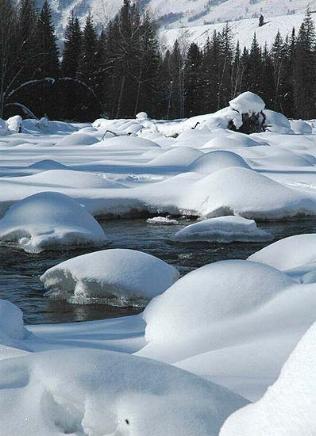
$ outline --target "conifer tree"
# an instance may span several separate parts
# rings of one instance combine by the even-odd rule
[[[184,77],[185,99],[184,103],[185,109],[185,116],[190,117],[201,113],[202,109],[202,97],[200,76],[201,74],[201,69],[202,55],[198,46],[193,42],[188,49],[187,57],[185,61],[184,72]]]
[[[77,75],[79,66],[82,44],[82,34],[78,18],[74,16],[74,12],[72,11],[70,16],[65,30],[64,39],[64,46],[62,63],[61,67],[62,71],[62,75],[65,77],[75,78]]]

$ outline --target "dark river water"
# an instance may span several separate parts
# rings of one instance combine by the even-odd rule
[[[0,297],[9,300],[19,306],[24,311],[24,319],[27,324],[81,321],[98,319],[135,313],[135,309],[124,309],[114,308],[101,304],[81,305],[52,300],[44,295],[44,290],[39,278],[47,269],[63,261],[75,256],[93,251],[93,249],[75,250],[59,252],[55,251],[45,252],[38,254],[28,254],[8,246],[0,246]],[[107,235],[112,242],[107,248],[129,248],[143,251],[156,256],[175,266],[184,274],[203,265],[216,261],[227,259],[246,259],[249,255],[267,245],[269,243],[238,243],[226,244],[204,243],[186,243],[172,242],[174,233],[190,223],[188,220],[180,221],[180,225],[150,225],[146,223],[145,219],[129,220],[120,219],[101,222]],[[258,226],[273,233],[275,240],[296,234],[307,233],[314,233],[316,229],[316,219],[300,219],[289,221],[266,223],[259,223]]]

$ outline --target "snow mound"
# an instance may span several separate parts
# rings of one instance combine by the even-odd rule
[[[104,148],[108,150],[112,149],[115,150],[132,150],[143,149],[156,148],[160,148],[158,144],[150,140],[138,137],[132,136],[116,136],[118,137],[106,138],[104,139],[94,146]]]
[[[185,167],[191,164],[197,159],[202,156],[204,156],[202,152],[196,149],[190,147],[184,146],[177,146],[161,154],[150,161],[147,165],[152,166],[166,166]]]
[[[176,225],[180,223],[177,220],[162,216],[158,216],[156,217],[150,218],[145,221],[149,224],[158,225]]]
[[[246,163],[244,159],[237,154],[229,151],[219,150],[221,151],[214,151],[204,154],[193,162],[188,169],[191,171],[197,172],[201,174],[210,174],[221,169],[230,167],[234,167],[249,168],[248,164]]]
[[[141,112],[136,115],[136,119],[143,121],[143,120],[147,120],[148,118],[148,114],[145,112]]]
[[[177,270],[163,261],[151,255],[138,251],[126,249],[111,249],[96,252],[76,257],[61,263],[47,270],[40,278],[46,288],[50,290],[54,296],[62,297],[74,302],[98,298],[103,298],[110,304],[124,306],[133,304],[142,305],[150,299],[163,292],[177,280],[180,275]]]
[[[230,107],[241,114],[246,114],[259,113],[265,109],[265,104],[263,100],[257,95],[249,91],[248,91],[241,94],[234,99],[229,102]]]
[[[53,169],[29,176],[19,177],[17,180],[26,184],[49,186],[57,186],[81,189],[104,188],[120,188],[125,187],[121,184],[107,179],[105,175],[62,169]]]
[[[0,299],[0,339],[1,343],[10,341],[11,340],[20,340],[24,338],[26,333],[24,328],[23,317],[22,311],[16,306],[8,301]]]
[[[40,252],[46,249],[57,249],[65,246],[72,247],[89,244],[96,245],[105,244],[106,238],[102,228],[92,216],[78,203],[74,200],[62,194],[54,192],[43,192],[31,196],[17,202],[11,206],[0,221],[0,240],[15,243],[26,252]]]
[[[174,239],[178,241],[188,242],[193,241],[213,241],[226,243],[230,243],[235,241],[246,242],[271,240],[272,235],[262,230],[258,229],[255,221],[236,216],[225,216],[221,217],[213,218],[189,225],[175,234]]]
[[[202,216],[210,217],[228,214],[240,215],[249,218],[262,218],[260,219],[273,218],[278,219],[289,216],[314,214],[316,211],[316,204],[313,197],[285,186],[261,174],[246,168],[237,168],[225,168],[210,175],[195,183],[188,194],[193,204],[195,203],[197,209]]]
[[[316,375],[315,371],[316,363],[316,354],[315,350],[316,336],[316,322],[307,332],[300,341],[285,364],[277,381],[269,388],[261,400],[242,409],[237,411],[227,419],[220,432],[220,436],[268,436],[311,436],[316,434],[315,405],[316,399]]]
[[[301,120],[291,120],[290,123],[291,127],[295,134],[305,135],[309,135],[312,134],[312,126],[305,121]]]
[[[201,148],[206,149],[210,148],[217,149],[226,149],[235,148],[252,147],[261,145],[258,142],[246,135],[240,134],[234,134],[232,135],[222,135],[214,137]]]
[[[272,267],[253,262],[238,260],[215,262],[191,272],[179,280],[165,292],[150,303],[145,310],[144,317],[147,324],[145,335],[148,342],[157,343],[168,343],[181,340],[185,337],[196,336],[209,329],[213,324],[234,319],[243,316],[269,301],[286,288],[294,283],[290,278]]]
[[[22,123],[22,117],[19,115],[18,115],[10,117],[7,121],[7,124],[9,131],[14,133],[18,133],[21,131]]]
[[[59,162],[49,159],[45,159],[36,162],[30,165],[29,164],[29,168],[44,170],[62,169],[66,169],[67,167]]]
[[[282,271],[285,271],[298,278],[303,282],[307,283],[316,281],[316,234],[301,234],[282,239],[266,247],[250,256],[249,260],[266,264],[274,267]]]
[[[177,434],[184,436],[217,436],[224,421],[232,412],[246,404],[245,400],[223,388],[184,371],[165,364],[121,353],[96,350],[55,350],[2,360],[0,364],[0,433],[12,436],[48,435],[57,436],[62,434],[85,435],[95,436],[100,435],[163,436]]]
[[[76,132],[66,136],[57,143],[58,146],[75,146],[90,145],[94,144],[98,142],[98,140],[95,136],[86,134],[87,133],[78,133]]]
[[[292,131],[290,122],[286,116],[281,113],[266,109],[264,113],[266,117],[265,124],[265,130],[275,133],[286,134],[293,134],[293,131]]]

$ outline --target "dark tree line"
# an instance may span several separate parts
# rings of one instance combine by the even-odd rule
[[[135,3],[125,0],[119,13],[98,33],[91,14],[87,18],[83,27],[73,13],[69,18],[64,37],[63,53],[59,52],[49,4],[47,0],[40,11],[36,10],[33,0],[20,0],[17,6],[13,0],[0,0],[0,117],[18,113],[39,116],[46,114],[51,118],[74,120],[92,120],[102,115],[112,118],[134,117],[139,111],[147,111],[150,116],[169,119],[186,117],[214,111],[226,106],[230,100],[243,91],[250,90],[260,95],[269,108],[285,113],[289,117],[316,118],[315,94],[316,90],[316,34],[310,11],[306,16],[297,34],[294,29],[284,40],[279,32],[271,48],[260,46],[255,34],[250,49],[235,45],[228,25],[220,32],[215,32],[202,48],[193,43],[186,47],[177,40],[171,50],[162,53],[159,45],[156,24],[148,14],[141,13]]]

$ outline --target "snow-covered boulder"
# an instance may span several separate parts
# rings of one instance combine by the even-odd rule
[[[63,169],[67,169],[67,166],[61,163],[51,159],[44,159],[39,161],[32,163],[34,164],[29,165],[29,168],[34,169],[43,170],[41,171],[50,170]]]
[[[198,158],[190,165],[189,170],[192,171],[207,175],[211,174],[221,169],[226,168],[233,167],[250,168],[244,159],[237,154],[230,151],[219,150],[217,151],[213,151],[204,154]]]
[[[66,434],[95,436],[99,435],[164,436],[178,434],[182,436],[217,436],[224,421],[235,410],[246,405],[246,401],[239,396],[219,386],[172,366],[122,353],[97,350],[65,349],[36,353],[0,361],[0,434],[14,436],[46,435],[55,436]]]
[[[131,305],[142,305],[155,296],[162,293],[178,279],[179,275],[177,270],[163,261],[151,255],[138,251],[126,249],[109,249],[76,257],[61,263],[49,269],[41,276],[41,280],[46,288],[50,290],[53,295],[73,301],[81,301],[93,298],[102,298],[110,304],[122,306]]]
[[[76,132],[66,136],[57,143],[57,145],[61,147],[68,146],[77,146],[90,145],[94,144],[98,142],[98,140],[95,136],[86,134],[87,133],[76,133]]]
[[[22,124],[22,117],[19,115],[18,115],[10,117],[7,121],[8,130],[14,133],[19,133],[21,132]]]
[[[161,343],[170,344],[204,334],[215,324],[221,322],[226,322],[245,315],[271,300],[279,293],[294,283],[289,277],[275,269],[268,266],[253,262],[236,260],[213,263],[193,271],[179,280],[160,296],[151,301],[145,310],[144,317],[147,324],[146,329],[146,338],[149,343]]]
[[[106,242],[106,238],[102,228],[97,222],[79,203],[65,195],[54,192],[42,192],[26,198],[17,202],[10,207],[0,221],[0,240],[15,243],[26,252],[38,252],[48,249],[56,249],[67,246],[71,248],[80,245],[102,245]]]
[[[186,242],[195,241],[213,241],[217,242],[230,243],[235,241],[246,242],[263,241],[272,239],[272,235],[258,228],[254,220],[250,220],[237,216],[225,216],[205,220],[192,224],[182,229],[175,234],[174,239],[178,241]]]
[[[24,328],[23,317],[22,311],[16,306],[8,301],[0,299],[0,343],[6,343],[11,341],[20,340],[25,337],[26,331]]]
[[[315,347],[316,339],[316,322],[302,338],[283,367],[279,378],[267,391],[263,397],[256,403],[249,405],[235,413],[227,419],[220,432],[220,436],[268,436],[311,436],[316,434],[315,406],[316,402],[316,351]]]
[[[145,221],[149,224],[156,225],[176,225],[180,223],[175,219],[172,219],[168,217],[161,216],[157,216],[157,217],[150,218]]]
[[[241,94],[229,102],[229,106],[234,110],[242,114],[255,114],[259,113],[265,109],[265,104],[261,97],[249,91],[248,91]]]
[[[49,128],[50,122],[47,117],[44,116],[43,118],[42,116],[38,122],[38,127],[41,131],[45,131]]]
[[[305,121],[301,120],[291,120],[290,122],[291,128],[294,132],[296,134],[304,135],[308,135],[312,134],[312,128],[310,124]]]
[[[301,234],[282,239],[264,248],[250,256],[249,260],[266,264],[274,267],[282,271],[285,271],[293,276],[306,283],[308,283],[316,281],[316,234]]]

